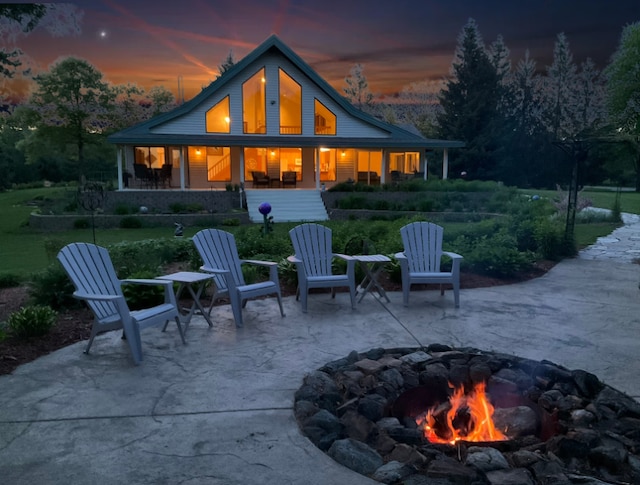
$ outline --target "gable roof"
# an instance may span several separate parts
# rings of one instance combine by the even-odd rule
[[[107,138],[109,142],[123,144],[141,143],[140,144],[156,143],[161,139],[163,144],[194,144],[209,145],[217,143],[250,146],[278,145],[283,146],[317,146],[319,140],[325,140],[328,145],[339,147],[351,147],[356,148],[375,145],[382,147],[421,147],[430,148],[463,147],[464,142],[427,139],[413,132],[380,120],[356,108],[342,96],[300,57],[274,34],[267,39],[249,54],[232,66],[222,75],[190,100],[175,109],[113,134]],[[264,55],[272,51],[280,53],[320,88],[332,100],[352,116],[389,133],[389,138],[344,139],[334,136],[318,136],[308,137],[279,135],[275,136],[242,136],[225,134],[187,135],[158,135],[150,132],[151,129],[166,122],[187,114],[204,102],[215,92],[221,89],[243,72],[245,68]]]

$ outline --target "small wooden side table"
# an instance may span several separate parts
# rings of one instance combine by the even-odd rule
[[[356,294],[360,291],[362,291],[359,301],[360,303],[368,291],[372,293],[376,290],[380,296],[385,298],[387,302],[390,302],[385,291],[378,281],[377,279],[384,266],[391,261],[389,257],[380,254],[378,255],[357,255],[351,256],[359,262],[365,276],[357,289]]]
[[[212,281],[214,276],[213,274],[194,272],[177,272],[171,274],[157,277],[156,279],[169,280],[179,284],[176,294],[176,298],[178,302],[184,290],[187,289],[193,300],[191,307],[184,313],[181,312],[181,319],[184,324],[185,333],[197,308],[208,323],[209,327],[213,326],[209,315],[202,306],[200,300],[207,281]]]

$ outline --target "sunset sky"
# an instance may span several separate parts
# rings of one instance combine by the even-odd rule
[[[85,59],[97,67],[112,84],[136,83],[146,88],[160,84],[177,94],[178,78],[182,77],[185,99],[190,99],[217,76],[217,68],[231,50],[238,61],[272,34],[276,34],[341,93],[345,78],[354,64],[361,63],[373,94],[392,94],[414,81],[440,80],[448,74],[460,31],[471,17],[475,20],[486,44],[490,44],[501,33],[515,65],[527,48],[541,70],[551,63],[554,43],[559,33],[565,32],[576,64],[591,56],[600,69],[604,67],[617,47],[622,27],[640,20],[640,0],[622,0],[607,2],[600,0],[341,0],[214,0],[149,1],[137,0],[94,0],[73,2],[83,13],[78,36],[53,37],[40,29],[16,40],[17,46],[32,58],[37,68],[44,69],[61,56],[71,55]]]

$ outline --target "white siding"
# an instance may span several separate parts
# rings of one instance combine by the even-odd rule
[[[353,117],[346,112],[283,56],[275,54],[267,54],[246,68],[244,73],[238,75],[220,91],[213,94],[199,106],[187,114],[155,128],[151,132],[157,134],[206,134],[205,115],[208,110],[226,96],[230,96],[231,135],[243,135],[242,122],[242,83],[262,67],[266,68],[267,85],[266,89],[267,135],[279,136],[279,103],[278,72],[279,66],[302,86],[303,106],[303,136],[314,136],[314,99],[316,98],[337,116],[337,136],[323,136],[326,139],[345,137],[349,138],[358,137],[385,138],[389,136],[385,131]],[[244,135],[258,137],[262,135]]]

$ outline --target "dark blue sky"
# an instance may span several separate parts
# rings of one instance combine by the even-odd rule
[[[411,82],[441,79],[448,74],[460,32],[470,17],[475,20],[487,46],[502,34],[514,65],[528,48],[541,71],[551,63],[555,39],[560,32],[565,33],[577,64],[591,57],[600,68],[604,67],[617,47],[622,27],[640,20],[640,1],[568,0],[398,0],[390,1],[368,0],[215,0],[147,1],[139,0],[74,1],[84,13],[79,36],[54,38],[39,30],[19,40],[18,45],[44,69],[60,56],[73,55],[90,61],[113,83],[134,82],[146,87],[160,84],[176,92],[179,75],[183,80],[185,98],[190,98],[216,77],[217,69],[232,48],[236,59],[240,59],[274,32],[336,88],[341,91],[345,79],[354,63],[362,63],[372,91],[377,94],[397,92]]]

